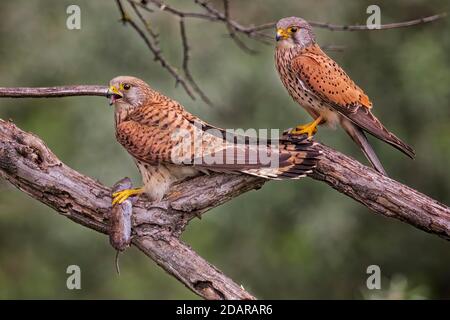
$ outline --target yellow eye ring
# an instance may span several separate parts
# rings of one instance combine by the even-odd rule
[[[297,32],[298,28],[296,27],[291,27],[290,30],[290,32],[294,33]]]

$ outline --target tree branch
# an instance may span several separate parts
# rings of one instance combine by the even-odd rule
[[[104,86],[88,85],[74,85],[70,86],[44,87],[29,88],[31,87],[13,87],[9,88],[5,87],[0,87],[0,97],[8,98],[22,98],[26,97],[35,98],[48,98],[53,97],[76,96],[106,96],[108,88]]]
[[[353,159],[323,145],[318,146],[323,152],[323,157],[312,176],[316,180],[323,181],[338,191],[361,203],[374,212],[388,217],[395,218],[430,233],[435,234],[450,241],[450,208],[419,192],[388,177],[382,175],[371,168],[365,166]]]
[[[181,241],[179,237],[189,221],[206,211],[247,191],[261,186],[264,181],[247,176],[223,175],[214,175],[210,177],[199,177],[173,187],[169,195],[160,203],[150,204],[144,200],[137,201],[133,209],[133,244],[151,258],[167,272],[175,277],[197,294],[206,299],[255,299],[249,293],[201,257],[187,245]],[[106,219],[111,209],[111,190],[100,183],[75,171],[64,164],[52,153],[38,137],[21,130],[11,123],[0,120],[0,175],[19,189],[77,223],[102,233],[108,233],[108,224]]]
[[[133,243],[167,272],[175,277],[197,294],[207,299],[253,299],[254,297],[201,257],[179,239],[190,220],[200,216],[209,210],[248,191],[262,187],[266,180],[246,175],[213,174],[209,176],[200,176],[174,185],[164,199],[159,203],[149,203],[143,199],[138,200],[133,208]],[[32,134],[24,132],[11,123],[0,120],[0,175],[22,191],[59,212],[77,223],[103,233],[107,233],[107,217],[111,207],[111,190],[100,183],[73,170],[62,163],[45,145],[40,139]],[[450,208],[427,196],[390,178],[383,176],[353,159],[321,144],[316,145],[324,154],[311,177],[328,184],[338,191],[361,203],[376,213],[397,219],[450,241]],[[0,97],[40,97],[85,95],[89,92],[93,95],[106,95],[107,87],[95,86],[67,86],[47,88],[0,88]]]
[[[444,18],[448,15],[446,12],[442,13],[417,19],[394,23],[386,24],[381,24],[379,28],[375,29],[371,29],[366,25],[341,25],[325,23],[321,22],[309,21],[310,24],[314,27],[322,28],[327,29],[331,31],[366,31],[383,30],[401,28],[409,27],[433,22]]]

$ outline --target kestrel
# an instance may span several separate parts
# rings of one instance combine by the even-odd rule
[[[371,113],[372,103],[362,89],[358,87],[336,62],[326,55],[315,41],[315,36],[310,25],[305,20],[295,17],[290,17],[279,20],[276,26],[276,36],[277,44],[275,54],[275,60],[278,72],[284,85],[293,99],[304,108],[315,120],[305,125],[298,126],[290,133],[299,134],[306,134],[310,136],[316,132],[318,125],[325,124],[335,128],[338,123],[358,145],[376,170],[385,175],[387,175],[382,165],[368,141],[364,132],[367,132],[398,149],[413,159],[415,154],[413,149],[387,130],[377,118]]]
[[[177,102],[155,91],[142,80],[127,76],[120,76],[111,80],[109,91],[110,103],[115,105],[115,119],[116,137],[118,141],[134,159],[141,174],[144,186],[137,189],[129,189],[113,194],[113,204],[122,202],[130,196],[146,193],[151,201],[158,201],[162,199],[172,184],[183,179],[203,173],[215,172],[242,173],[269,179],[297,179],[311,172],[318,161],[320,153],[313,142],[308,139],[306,135],[292,137],[288,135],[277,141],[250,144],[248,136],[230,135],[226,130],[211,126],[188,112]],[[266,151],[269,158],[264,157]]]

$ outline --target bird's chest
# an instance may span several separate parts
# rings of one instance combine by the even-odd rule
[[[291,67],[291,62],[295,55],[291,50],[278,50],[276,53],[276,65],[281,80],[291,97],[309,113],[316,119],[320,114],[326,123],[330,126],[334,127],[339,122],[339,116],[319,97],[309,90],[305,83],[300,79],[295,71]]]
[[[278,72],[281,80],[283,84],[292,98],[303,107],[307,109],[315,110],[320,112],[325,107],[323,102],[310,91],[302,80],[298,77],[296,72],[291,68],[291,62],[293,58],[293,53],[289,50],[281,50],[276,53],[276,63]]]

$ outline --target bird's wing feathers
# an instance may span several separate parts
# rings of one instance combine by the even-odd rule
[[[119,143],[123,145],[128,152],[135,158],[139,160],[153,165],[160,162],[168,157],[169,146],[161,139],[162,137],[161,133],[154,126],[143,124],[133,120],[128,120],[121,123],[116,126],[116,137]]]
[[[376,117],[370,111],[372,104],[367,96],[333,60],[323,53],[324,52],[316,45],[301,53],[292,60],[291,67],[303,86],[321,99],[328,105],[362,129],[395,147],[410,157],[414,158],[414,152],[412,148],[403,142],[392,133],[388,131]]]
[[[272,167],[244,170],[242,172],[253,175],[266,178],[279,180],[284,179],[297,179],[302,177],[311,172],[316,166],[321,153],[314,147],[314,143],[308,140],[306,136],[292,136],[288,134],[281,137],[278,147],[278,153],[277,153],[279,161],[278,166]]]
[[[413,149],[408,145],[401,140],[391,132],[387,130],[379,120],[371,113],[369,109],[359,107],[351,108],[351,112],[344,113],[344,109],[337,105],[333,107],[338,111],[355,124],[360,128],[365,130],[374,136],[386,142],[412,158],[416,157]]]
[[[302,82],[316,95],[327,101],[345,108],[351,106],[359,106],[371,108],[372,104],[367,96],[334,61],[323,53],[320,48],[314,45],[313,49],[303,52],[294,58],[291,64],[292,68]]]
[[[282,139],[276,148],[262,148],[266,145],[257,144],[251,139],[244,139],[240,136],[234,136],[219,128],[213,127],[198,119],[183,109],[172,106],[166,107],[157,107],[158,112],[153,112],[155,105],[142,107],[128,116],[126,120],[116,126],[116,137],[132,156],[141,161],[149,164],[166,163],[184,165],[191,165],[204,169],[215,171],[242,172],[267,178],[279,179],[288,178],[292,179],[302,176],[314,168],[318,160],[319,153],[312,144],[303,137]],[[272,163],[268,163],[268,158],[273,159],[277,160],[278,166],[272,167]]]

